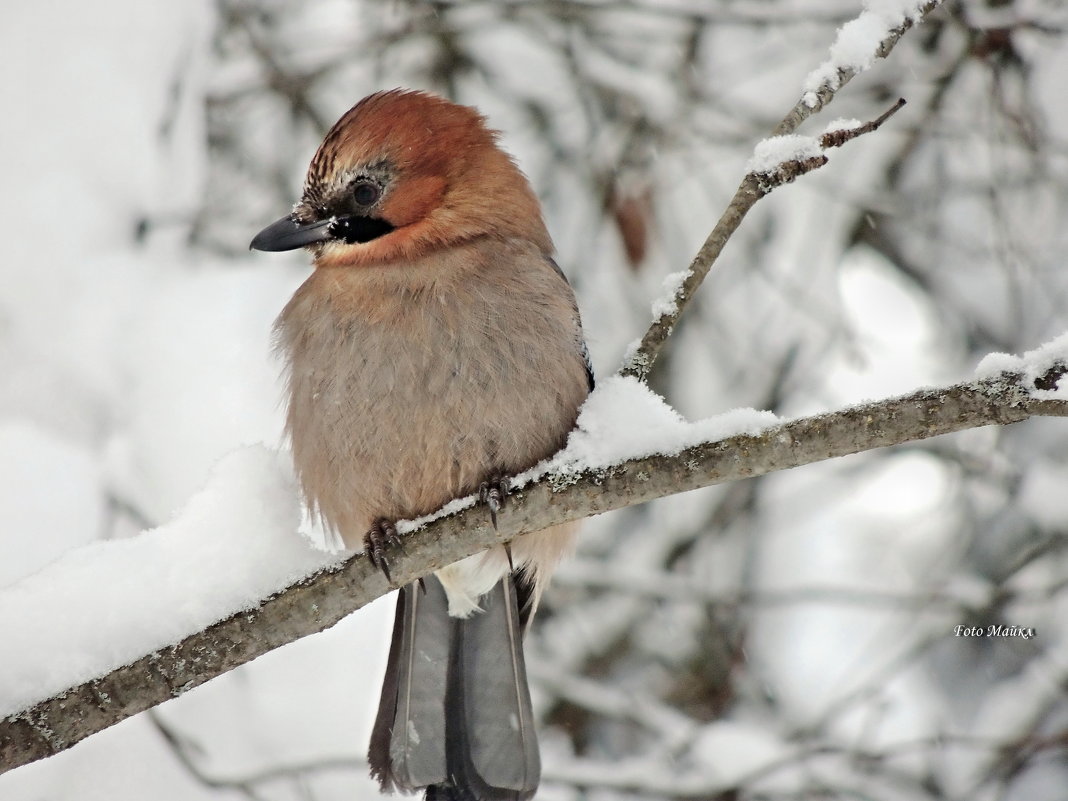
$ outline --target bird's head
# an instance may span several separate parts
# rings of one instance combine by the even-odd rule
[[[265,228],[252,240],[251,249],[281,251],[308,246],[313,250],[317,267],[369,265],[411,260],[435,250],[481,237],[525,238],[549,253],[552,247],[536,197],[512,159],[497,146],[497,133],[487,128],[484,118],[475,110],[424,92],[395,90],[369,95],[346,113],[327,134],[311,162],[300,199],[292,213]]]

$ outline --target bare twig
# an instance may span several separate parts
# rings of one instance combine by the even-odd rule
[[[189,739],[164,719],[154,708],[148,712],[149,718],[178,761],[190,776],[201,785],[212,790],[232,790],[253,801],[258,801],[264,797],[257,789],[257,785],[314,772],[341,770],[358,770],[367,769],[364,760],[339,758],[315,760],[304,762],[277,764],[258,772],[235,776],[215,776],[203,769],[198,762],[199,744]]]
[[[847,586],[815,586],[776,591],[772,590],[753,591],[748,589],[728,590],[712,589],[707,582],[666,571],[619,572],[607,571],[599,561],[573,558],[557,570],[553,577],[553,586],[571,586],[611,592],[661,601],[695,602],[731,609],[750,607],[761,609],[788,607],[810,604],[824,606],[833,605],[859,607],[929,610],[933,609],[959,611],[968,608],[975,600],[962,594],[940,590],[904,592],[859,589]],[[1042,597],[1052,590],[1047,586],[1033,592],[1032,596]]]
[[[643,798],[704,799],[737,796],[739,790],[787,770],[794,770],[813,759],[824,757],[848,756],[852,761],[862,761],[863,756],[871,756],[864,764],[877,764],[884,754],[929,753],[933,750],[950,745],[978,753],[995,752],[1003,743],[987,738],[964,735],[941,735],[904,741],[883,749],[883,754],[859,754],[857,750],[829,744],[799,744],[783,749],[782,753],[741,774],[725,778],[719,773],[689,769],[674,765],[669,771],[661,773],[650,771],[647,763],[641,762],[631,767],[589,759],[574,759],[567,763],[546,765],[542,781],[589,789],[609,789]],[[838,798],[872,798],[868,793],[843,791],[840,786],[832,796]],[[760,797],[777,798],[798,798],[800,793],[796,790],[778,795]],[[936,797],[933,793],[927,796],[911,795],[907,797]],[[870,785],[871,775],[869,770],[866,775]],[[904,780],[917,781],[901,775]],[[817,797],[832,797],[829,793]]]

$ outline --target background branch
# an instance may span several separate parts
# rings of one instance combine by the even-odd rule
[[[658,316],[651,324],[635,349],[629,353],[620,372],[643,380],[647,378],[660,350],[674,329],[677,322],[734,232],[751,209],[776,184],[770,184],[760,176],[750,173],[745,176],[724,212],[692,261],[685,277],[675,294],[669,311]],[[775,128],[771,136],[790,135],[810,116],[820,111],[833,100],[837,92],[862,71],[856,68],[838,68],[833,77],[826,78],[815,91],[807,92]],[[903,35],[915,24],[913,20],[907,19],[882,40],[876,51],[878,58],[886,58]],[[939,0],[932,0],[923,6],[916,20],[921,20],[939,5]],[[874,131],[900,105],[864,128]]]

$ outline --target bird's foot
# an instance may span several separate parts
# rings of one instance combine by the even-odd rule
[[[497,514],[504,506],[510,487],[510,478],[506,476],[497,476],[480,484],[479,493],[479,501],[489,508],[491,520],[495,530],[497,530]]]
[[[364,537],[364,551],[368,556],[373,566],[380,570],[391,586],[393,583],[389,569],[386,552],[389,548],[399,546],[402,542],[393,522],[380,518],[376,519]]]

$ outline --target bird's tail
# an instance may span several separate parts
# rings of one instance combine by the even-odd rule
[[[481,611],[465,619],[449,618],[446,594],[435,576],[400,589],[392,642],[379,710],[372,734],[368,757],[372,774],[385,790],[413,791],[425,787],[428,801],[524,801],[533,795],[540,779],[540,762],[522,648],[521,607],[527,607],[527,591],[521,576],[506,576],[480,600]]]

